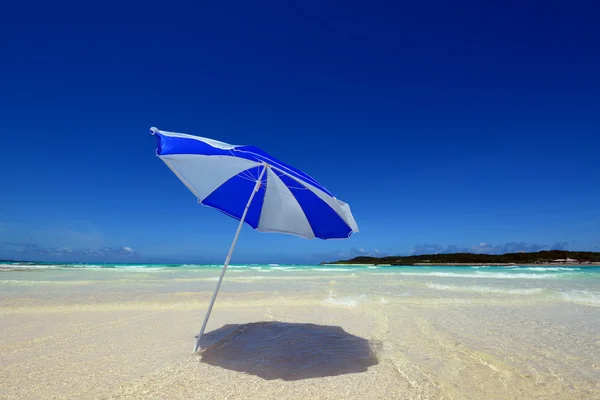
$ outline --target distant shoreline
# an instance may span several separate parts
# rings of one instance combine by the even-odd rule
[[[323,263],[319,265],[315,265],[316,268],[339,267],[349,267],[366,268],[372,267],[382,268],[405,267],[494,267],[536,267],[540,268],[551,267],[574,268],[583,268],[596,267],[600,266],[600,262],[592,262],[594,263],[577,264],[571,263],[567,264],[563,263],[546,263],[542,264],[522,263],[517,264],[509,263],[419,263],[403,265],[399,264],[390,265],[392,264],[346,263]],[[51,270],[46,268],[33,268],[22,265],[0,265],[0,273],[7,272],[41,272]],[[88,268],[82,267],[76,269],[83,270],[91,270],[96,268]],[[127,270],[126,267],[121,270]]]
[[[350,259],[324,262],[321,264],[334,265],[355,265],[426,266],[513,266],[517,265],[532,266],[596,266],[600,265],[600,252],[569,251],[563,250],[549,250],[551,251],[528,252],[497,254],[473,253],[444,253],[398,256],[385,256],[381,257],[365,256],[360,256]]]
[[[600,266],[600,262],[594,262],[590,263],[581,263],[583,264],[575,263],[414,263],[405,265],[395,264],[396,265],[388,264],[358,263],[323,263],[322,266],[348,266],[367,267],[371,266],[384,267],[410,266],[447,267],[457,266],[458,267],[463,266],[467,267],[478,266],[514,266],[537,267],[589,267]]]

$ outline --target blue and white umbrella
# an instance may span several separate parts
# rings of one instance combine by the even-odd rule
[[[151,133],[157,137],[157,155],[187,187],[197,198],[199,203],[216,209],[240,221],[238,228],[215,290],[194,350],[197,350],[242,226],[244,222],[260,232],[274,232],[294,235],[309,239],[344,239],[359,231],[349,206],[338,199],[309,175],[277,159],[255,146],[233,145],[211,139],[180,133],[168,132],[151,127]]]

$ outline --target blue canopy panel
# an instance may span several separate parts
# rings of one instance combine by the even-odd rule
[[[306,238],[335,239],[347,238],[354,232],[358,232],[358,228],[348,205],[337,199],[309,175],[273,157],[255,146],[237,146],[214,140],[185,134],[161,131],[153,127],[151,132],[157,136],[157,154],[198,199],[201,204],[214,208],[236,219],[241,219],[258,179],[262,175],[261,181],[256,194],[250,204],[244,221],[254,229],[264,232],[275,232],[295,235]]]
[[[293,179],[283,174],[277,176],[288,188],[295,198],[304,213],[313,232],[315,237],[322,239],[347,238],[353,233],[352,229],[344,219],[333,208],[320,198],[312,191],[302,187]]]
[[[329,195],[333,197],[331,193],[313,178],[307,174],[281,161],[260,149],[260,148],[253,146],[237,146],[233,151],[236,156],[254,156],[254,159],[258,161],[263,161],[287,173],[295,176],[299,179],[304,181],[318,188]]]
[[[231,156],[259,162],[266,162],[281,169],[314,186],[333,197],[333,195],[313,178],[307,174],[279,160],[255,146],[237,146],[231,145],[221,142],[216,142],[229,148],[223,148],[215,147],[204,141],[199,137],[175,137],[166,135],[159,131],[153,131],[157,139],[157,155],[194,154],[210,156]]]
[[[242,217],[247,201],[250,197],[264,166],[260,166],[249,170],[243,171],[225,182],[204,199],[201,203],[207,206],[213,207],[238,220]],[[244,221],[254,229],[257,229],[259,222],[264,200],[267,182],[267,177],[265,173],[262,178],[260,187],[251,203]]]
[[[227,149],[224,149],[212,146],[204,141],[192,138],[184,137],[175,137],[166,135],[161,132],[154,132],[157,139],[157,156],[180,154],[195,154],[211,156],[232,156],[231,151]],[[231,146],[232,149],[235,146]]]

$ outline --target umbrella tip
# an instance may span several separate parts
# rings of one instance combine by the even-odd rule
[[[159,131],[158,128],[154,127],[151,127],[150,129],[150,133],[153,135]]]

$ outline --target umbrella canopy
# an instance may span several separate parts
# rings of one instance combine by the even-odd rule
[[[274,232],[299,236],[308,239],[346,239],[359,230],[348,204],[338,199],[314,179],[305,173],[283,162],[254,146],[233,145],[215,140],[181,133],[163,131],[153,127],[150,132],[157,137],[157,155],[197,198],[199,203],[216,209],[240,221],[203,323],[193,352],[197,351],[219,289],[244,222],[260,232]]]
[[[314,179],[305,173],[279,160],[254,146],[237,146],[206,138],[184,134],[164,131],[152,127],[151,131],[157,138],[157,155],[192,192],[201,204],[215,208],[236,219],[241,219],[256,183],[260,183],[257,192],[243,221],[260,232],[275,232],[295,235],[305,238],[335,239],[348,238],[353,232],[357,232],[358,228],[348,205],[336,198]]]

